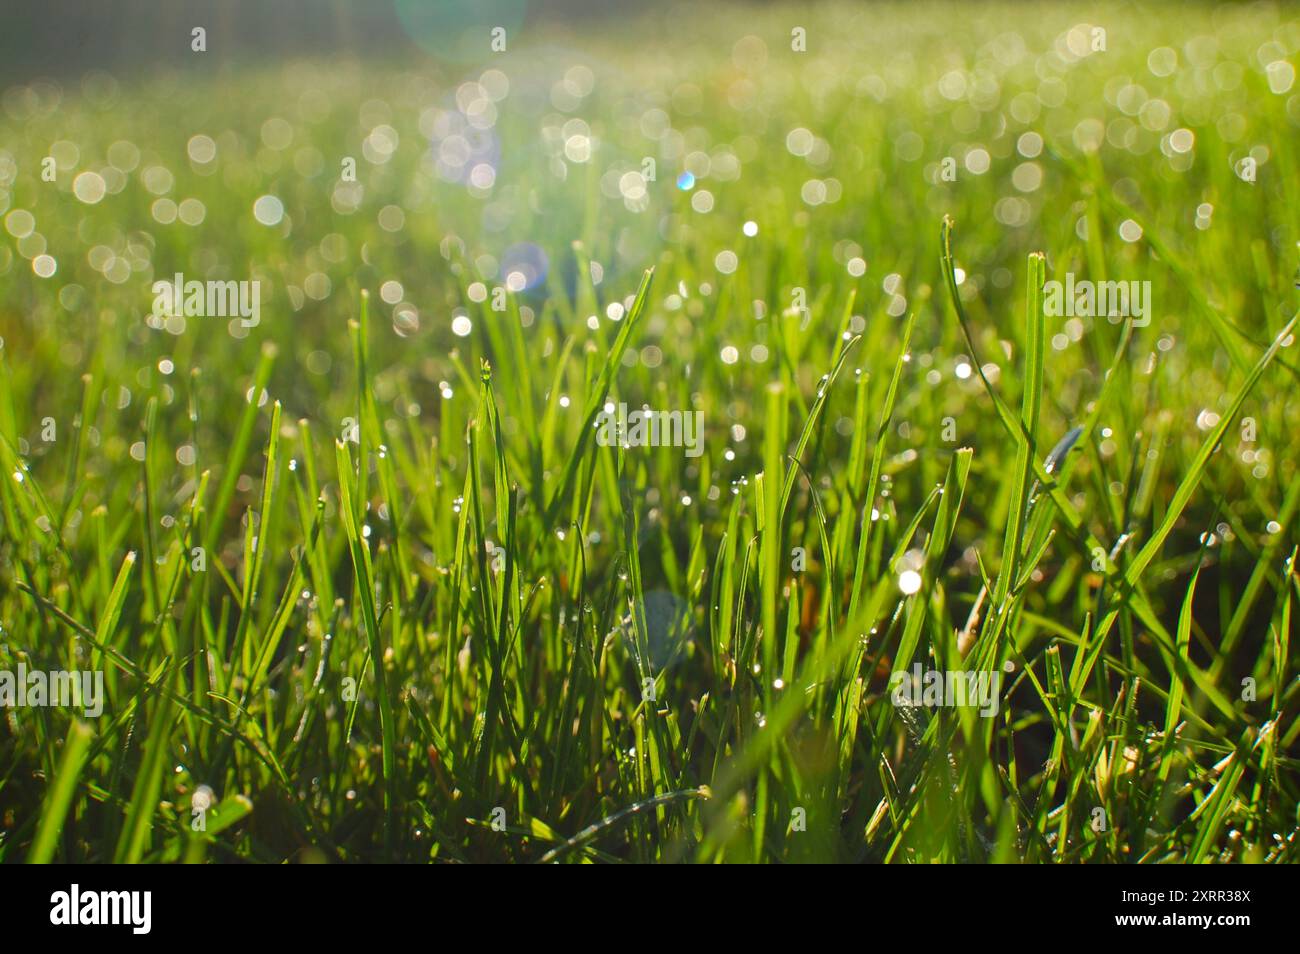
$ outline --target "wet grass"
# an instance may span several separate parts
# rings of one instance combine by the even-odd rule
[[[688,35],[652,19],[556,33],[539,27],[478,64],[309,62],[143,77],[66,77],[9,88],[0,108],[0,669],[104,670],[105,711],[10,706],[0,716],[0,858],[7,861],[1295,861],[1298,687],[1290,651],[1297,580],[1296,158],[1300,22],[1289,7],[1158,9],[937,5],[696,13]],[[153,281],[185,278],[260,281],[261,318],[150,318]],[[1047,315],[1043,283],[1064,277],[1152,282],[1150,323]],[[605,405],[703,412],[704,449],[602,445],[594,424]],[[914,667],[1002,674],[996,709],[896,706],[890,684]],[[808,52],[789,51],[792,26],[807,29]]]

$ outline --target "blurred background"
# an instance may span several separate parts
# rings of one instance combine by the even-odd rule
[[[346,0],[176,0],[117,0],[108,4],[91,0],[61,0],[51,3],[9,4],[0,38],[0,78],[9,79],[107,69],[118,71],[147,71],[165,66],[210,67],[239,60],[342,52],[402,58],[434,43],[444,43],[467,31],[481,37],[490,26],[503,25],[508,28],[536,22],[590,26],[602,20],[632,18],[655,5],[628,0]],[[201,65],[190,58],[190,33],[196,25],[206,28],[210,62]],[[682,22],[689,22],[689,9],[682,9]]]

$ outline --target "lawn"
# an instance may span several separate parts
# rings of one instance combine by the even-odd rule
[[[1300,10],[1290,5],[925,4],[646,7],[635,15],[466,22],[460,40],[402,2],[411,44],[371,55],[240,55],[213,31],[185,63],[12,78],[0,93],[0,861],[113,862],[1295,862],[1300,852],[1300,690],[1291,642],[1300,608],[1297,302],[1300,238]],[[58,673],[101,674],[69,697],[52,705]]]

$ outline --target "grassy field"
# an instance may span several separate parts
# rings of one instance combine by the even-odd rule
[[[913,5],[682,7],[625,18],[510,25],[506,51],[414,56],[267,62],[209,50],[192,70],[75,74],[7,86],[0,103],[0,671],[104,671],[103,711],[12,704],[0,713],[0,859],[5,861],[1288,862],[1299,857],[1300,696],[1291,641],[1300,609],[1297,288],[1300,11],[1295,6]],[[702,451],[598,441],[604,407],[701,412]],[[259,317],[158,313],[154,281],[258,281]],[[1149,288],[1145,318],[1061,314],[1048,296],[1065,277]],[[996,676],[987,707],[898,704],[898,681],[914,670]]]

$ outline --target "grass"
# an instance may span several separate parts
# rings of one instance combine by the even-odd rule
[[[103,669],[105,711],[11,706],[0,713],[0,858],[6,861],[1295,862],[1300,692],[1291,653],[1300,499],[1295,356],[1299,94],[1292,84],[1300,23],[1290,6],[1155,8],[928,4],[698,11],[686,35],[657,17],[561,28],[537,24],[473,69],[426,60],[269,63],[13,84],[0,107],[0,669]],[[262,319],[149,319],[154,278],[193,277],[262,281]],[[1070,271],[1093,280],[1151,281],[1151,324],[1047,315],[1043,284]],[[703,412],[705,453],[598,443],[597,415],[616,403]],[[1004,673],[997,713],[894,705],[890,678],[913,667]],[[463,147],[494,174],[491,186],[467,186],[446,163]],[[505,274],[541,250],[548,265],[529,288],[505,289]],[[280,199],[284,217],[254,217],[263,195]],[[808,29],[808,53],[788,52],[792,25]],[[1093,24],[1106,27],[1106,50],[1089,52]],[[340,181],[342,157],[356,159],[357,183]],[[1254,183],[1237,175],[1246,155],[1259,161]]]

